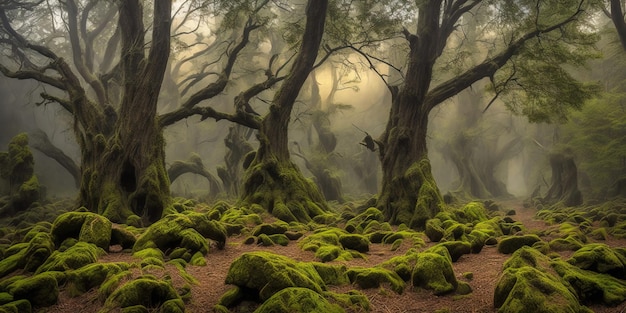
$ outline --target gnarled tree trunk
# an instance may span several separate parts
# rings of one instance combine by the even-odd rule
[[[241,198],[244,203],[260,205],[279,218],[286,221],[308,221],[314,216],[321,214],[327,207],[325,201],[313,182],[305,179],[297,167],[290,159],[288,143],[288,127],[292,109],[299,92],[310,72],[316,59],[324,30],[324,25],[328,0],[323,0],[309,2],[306,9],[306,26],[299,51],[290,73],[277,93],[267,115],[263,118],[259,131],[258,137],[260,144],[253,161],[246,171],[243,193]]]
[[[550,163],[552,171],[552,177],[550,187],[542,200],[544,203],[553,204],[560,202],[567,206],[574,206],[582,204],[583,201],[582,194],[578,188],[578,174],[574,159],[571,155],[560,153],[554,153],[550,155]]]

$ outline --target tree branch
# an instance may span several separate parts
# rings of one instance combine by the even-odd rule
[[[575,20],[578,15],[583,11],[581,5],[584,0],[582,0],[576,12],[566,19],[558,23],[544,29],[537,29],[527,33],[520,38],[513,42],[502,52],[490,59],[488,59],[459,75],[442,83],[428,92],[425,101],[426,109],[430,110],[447,99],[457,94],[461,91],[467,88],[480,79],[491,76],[511,59],[527,41],[544,33],[548,33],[558,29]]]

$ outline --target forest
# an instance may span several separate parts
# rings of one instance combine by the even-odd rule
[[[0,312],[234,312],[487,312],[491,313],[626,312],[626,0],[609,0],[0,0]]]

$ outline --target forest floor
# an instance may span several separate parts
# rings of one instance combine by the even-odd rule
[[[468,282],[474,291],[466,296],[453,295],[436,296],[431,292],[408,285],[402,294],[398,294],[384,287],[368,289],[360,289],[356,286],[329,286],[330,291],[343,292],[353,289],[358,289],[369,298],[372,312],[497,312],[493,305],[494,290],[502,270],[502,264],[511,256],[497,252],[496,246],[485,246],[480,253],[463,255],[458,261],[452,264],[458,279]],[[289,257],[298,261],[316,261],[313,252],[303,251],[295,241],[285,246],[278,245],[267,247],[256,245],[247,245],[243,243],[246,235],[229,237],[225,250],[212,249],[206,256],[207,266],[187,266],[186,271],[194,277],[196,281],[191,290],[192,297],[186,304],[186,312],[213,312],[213,308],[218,302],[220,298],[231,286],[224,283],[230,264],[243,253],[255,251],[268,251]],[[45,308],[43,312],[77,313],[82,312],[96,312],[103,306],[95,289],[78,297],[70,298],[67,291],[62,291],[57,305]],[[334,261],[330,264],[344,264],[349,267],[357,266],[372,267],[395,256],[402,255],[413,245],[407,239],[400,248],[392,252],[389,245],[372,243],[365,259],[355,259],[348,261]],[[501,203],[505,209],[514,209],[516,213],[513,218],[525,225],[527,233],[534,233],[552,227],[544,222],[535,218],[536,209],[532,208],[524,208],[519,200]],[[100,258],[98,262],[138,262],[129,252],[112,249],[108,254]],[[588,306],[596,313],[626,312],[626,302],[616,307]],[[626,247],[626,240],[622,239],[608,238],[604,243],[614,247]],[[259,305],[255,303],[246,303],[235,308],[236,312],[251,312]],[[462,274],[469,272],[474,273],[471,280],[464,278]],[[424,237],[427,244],[424,249],[434,244]],[[174,283],[182,278],[171,275]],[[562,252],[564,258],[573,252]]]

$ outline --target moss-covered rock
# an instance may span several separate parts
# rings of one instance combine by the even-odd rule
[[[448,241],[442,242],[437,244],[437,245],[432,247],[431,249],[439,246],[443,247],[447,249],[450,255],[452,262],[456,262],[463,254],[469,254],[471,251],[471,247],[470,243],[462,241]]]
[[[626,279],[626,256],[605,244],[588,244],[575,252],[567,262],[580,268],[600,273],[605,273],[620,279]]]
[[[51,233],[55,244],[58,248],[62,242],[68,238],[74,238],[84,242],[92,243],[105,250],[108,250],[111,241],[112,223],[106,218],[100,215],[90,212],[76,211],[62,214],[55,220],[52,226]]]
[[[108,277],[129,269],[129,265],[126,263],[117,262],[119,263],[96,263],[87,265],[75,270],[67,272],[67,281],[68,287],[71,296],[77,296],[86,292],[92,288],[100,286]]]
[[[283,289],[275,294],[262,304],[254,313],[285,313],[300,312],[323,313],[334,313],[345,312],[342,308],[335,304],[332,304],[318,293],[306,288],[291,287]]]
[[[140,305],[149,308],[159,308],[163,304],[169,300],[176,299],[180,299],[170,282],[157,280],[149,277],[144,277],[133,280],[123,285],[112,293],[105,302],[101,312],[107,312],[119,308],[125,308]]]
[[[436,218],[433,218],[428,220],[425,225],[425,233],[428,238],[433,242],[439,242],[444,236],[445,231],[442,227],[442,223],[440,219]]]
[[[551,266],[575,291],[582,304],[589,304],[600,303],[609,306],[615,306],[626,301],[626,282],[615,278],[607,274],[603,274],[591,271],[584,270],[563,261],[555,261]]]
[[[403,292],[405,285],[401,277],[396,272],[379,267],[375,267],[371,268],[352,268],[347,271],[347,274],[353,284],[355,284],[364,289],[373,288],[377,288],[384,285],[388,285],[392,290],[399,294]]]
[[[438,253],[424,252],[419,254],[414,268],[412,274],[412,280],[414,286],[431,290],[437,295],[449,293],[455,291],[458,286],[458,282],[452,268],[451,258]]]
[[[524,266],[517,268],[512,267],[505,269],[496,286],[494,297],[494,306],[498,308],[498,312],[514,313],[529,312],[545,313],[560,312],[587,312],[580,304],[577,297],[555,277],[531,266]]]
[[[112,228],[111,233],[111,238],[110,245],[120,245],[124,249],[132,249],[136,241],[135,235],[130,231],[125,228],[118,226]]]
[[[37,269],[36,273],[40,273],[50,271],[63,271],[80,268],[88,264],[95,263],[100,255],[105,254],[105,251],[91,243],[81,242],[76,243],[76,244],[64,251],[54,251],[46,261],[46,262]]]
[[[33,307],[43,307],[52,305],[57,303],[59,291],[58,283],[54,275],[47,273],[43,273],[17,281],[8,286],[8,292],[13,295],[14,299],[27,299]]]
[[[328,299],[332,299],[331,302],[337,303],[342,307],[347,309],[348,312],[367,312],[371,311],[371,305],[369,299],[362,293],[356,290],[351,290],[346,293],[341,294],[332,292],[324,292],[324,296]]]
[[[349,249],[364,253],[369,251],[369,240],[365,236],[357,234],[347,234],[339,236],[339,241],[344,249]]]
[[[27,300],[26,299],[22,299],[22,300],[13,301],[2,305],[0,307],[0,312],[15,313],[28,313],[32,312],[32,308],[31,303]]]
[[[252,252],[243,254],[232,263],[230,267],[226,278],[225,283],[235,285],[252,291],[258,293],[261,300],[264,301],[268,299],[277,292],[285,288],[292,287],[301,287],[310,289],[320,294],[325,288],[324,282],[313,266],[296,262],[293,260],[283,256],[265,252]]]
[[[524,246],[531,246],[537,242],[542,240],[536,235],[529,234],[531,235],[511,236],[501,239],[498,245],[498,252],[505,254],[510,254],[514,252],[518,249]]]
[[[137,240],[132,251],[139,251],[148,248],[157,248],[163,251],[172,251],[177,248],[186,248],[191,255],[199,251],[205,255],[208,251],[208,243],[206,238],[213,240],[217,243],[218,248],[223,248],[226,241],[226,231],[218,222],[211,220],[204,214],[189,212],[183,214],[171,214],[163,218],[150,226]]]
[[[224,293],[219,300],[218,303],[220,305],[228,308],[233,306],[240,302],[245,296],[245,292],[240,287],[236,286],[232,287],[234,288],[231,288]]]
[[[288,224],[287,224],[283,222],[276,222],[274,223],[266,223],[258,225],[253,229],[252,234],[254,236],[258,236],[261,234],[271,235],[278,234],[284,234],[288,229]]]

